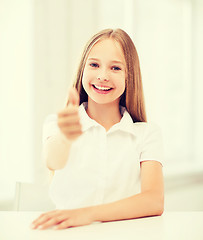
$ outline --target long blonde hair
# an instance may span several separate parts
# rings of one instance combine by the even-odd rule
[[[125,90],[120,99],[120,105],[124,106],[127,110],[131,116],[134,122],[147,122],[145,107],[143,89],[140,68],[139,60],[137,52],[135,46],[133,42],[127,33],[121,29],[106,29],[99,32],[92,37],[87,43],[84,49],[80,63],[78,69],[75,81],[74,86],[79,93],[80,99],[80,104],[88,101],[88,97],[82,85],[83,72],[86,62],[87,57],[90,51],[95,44],[99,41],[106,38],[111,38],[118,42],[122,48],[124,55],[127,69],[126,86]]]

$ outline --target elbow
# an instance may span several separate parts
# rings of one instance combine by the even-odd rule
[[[59,170],[64,168],[65,164],[55,163],[53,160],[53,162],[49,160],[50,161],[46,161],[46,166],[49,170],[54,171],[55,170]]]
[[[163,214],[164,210],[164,195],[160,194],[156,194],[152,193],[154,194],[150,194],[150,196],[148,204],[147,204],[149,208],[148,211],[149,209],[149,216],[161,216]]]
[[[45,164],[45,165],[50,171],[59,170],[65,167],[65,160],[64,162],[62,161],[58,161],[61,159],[59,158],[53,154],[48,152],[49,151],[45,152],[44,150],[42,157],[43,157],[43,161]]]
[[[164,207],[162,208],[157,209],[156,214],[154,215],[158,216],[161,216],[164,212]]]
[[[159,216],[161,216],[164,212],[164,198],[161,202],[161,205],[159,209]]]
[[[157,196],[156,196],[154,200],[154,212],[156,216],[161,216],[163,214],[164,210],[164,196],[159,196],[161,195]]]

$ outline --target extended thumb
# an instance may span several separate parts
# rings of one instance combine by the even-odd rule
[[[79,95],[76,89],[77,88],[71,88],[69,91],[69,96],[68,103],[71,103],[73,105],[79,106]]]

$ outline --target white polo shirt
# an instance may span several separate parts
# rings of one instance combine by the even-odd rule
[[[57,209],[71,209],[84,207],[107,203],[122,199],[131,196],[140,192],[140,162],[145,161],[154,160],[162,163],[163,157],[163,153],[162,138],[160,130],[155,124],[141,122],[133,123],[132,119],[128,112],[121,106],[122,118],[120,122],[112,126],[108,131],[102,126],[88,116],[85,110],[87,103],[82,103],[79,108],[83,133],[73,144],[71,148],[66,166],[62,169],[56,170],[50,187],[50,195]],[[50,115],[44,125],[43,141],[60,131],[57,125],[57,115]]]

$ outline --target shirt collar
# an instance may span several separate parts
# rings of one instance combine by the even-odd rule
[[[126,109],[125,107],[121,106],[120,105],[120,109],[122,116],[121,121],[111,127],[108,132],[112,132],[120,130],[120,131],[129,133],[133,135],[137,135],[135,133],[134,124],[132,119],[130,115]]]
[[[135,135],[135,131],[133,121],[130,115],[127,111],[125,107],[121,106],[120,105],[120,109],[122,116],[121,121],[110,128],[107,133],[109,133],[120,130],[120,131],[127,132],[133,135]],[[81,118],[82,130],[85,131],[92,127],[98,126],[102,126],[94,120],[89,117],[86,111],[87,105],[89,103],[85,102],[81,104],[79,108],[79,114]]]

